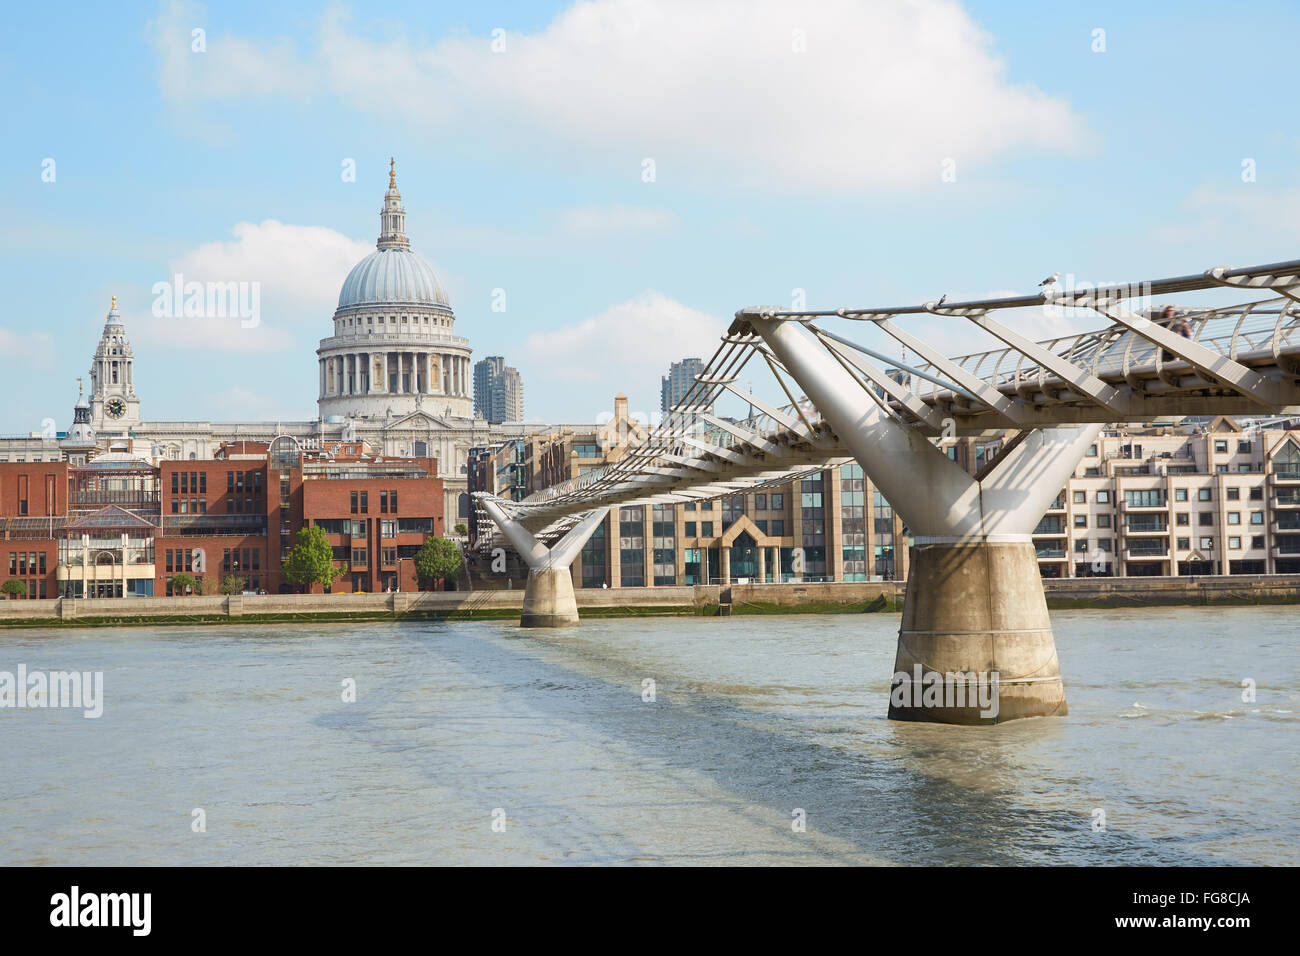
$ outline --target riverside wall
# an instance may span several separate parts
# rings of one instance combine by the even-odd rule
[[[199,623],[247,620],[302,620],[359,617],[385,617],[510,619],[520,614],[523,590],[481,590],[470,592],[408,592],[385,594],[199,596],[162,598],[0,600],[0,626],[97,625],[148,623]],[[902,608],[905,582],[825,583],[758,584],[578,590],[575,595],[580,613],[591,617],[667,614],[701,615],[766,613],[896,611]],[[1081,578],[1043,581],[1049,607],[1128,607],[1174,605],[1300,604],[1300,575],[1235,576],[1189,578]]]

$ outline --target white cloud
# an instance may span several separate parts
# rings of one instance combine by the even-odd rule
[[[301,351],[295,336],[295,326],[325,336],[332,332],[331,320],[340,288],[350,269],[375,248],[370,243],[354,240],[326,227],[289,225],[272,219],[260,223],[238,222],[231,230],[234,239],[206,242],[175,260],[155,280],[168,286],[160,291],[142,288],[122,299],[123,318],[131,335],[139,342],[188,349],[196,347],[242,353]],[[251,306],[256,288],[256,321],[235,316],[181,316],[174,307],[175,276],[180,275],[182,288],[192,283],[239,283],[247,291],[243,303]],[[169,299],[174,300],[171,310],[165,307]],[[155,314],[155,303],[163,314]]]
[[[665,209],[620,205],[602,206],[590,205],[567,210],[561,216],[561,228],[574,235],[582,237],[598,236],[615,233],[667,231],[676,226],[679,220],[675,213]]]
[[[399,33],[384,41],[349,32],[347,14],[336,8],[326,15],[314,46],[301,55],[290,41],[209,36],[207,54],[189,54],[186,25],[199,15],[174,5],[151,27],[163,86],[175,103],[261,98],[274,89],[295,100],[319,88],[360,111],[385,112],[432,133],[486,121],[503,138],[516,130],[555,142],[563,162],[622,162],[639,182],[643,158],[653,158],[658,182],[697,178],[745,185],[854,190],[938,182],[943,161],[954,160],[959,174],[984,162],[1030,150],[1076,150],[1087,140],[1083,124],[1066,101],[1026,84],[1012,84],[990,38],[955,0],[826,0],[813,5],[788,0],[594,0],[576,3],[537,33],[506,33],[504,52],[493,52],[491,37],[459,34],[422,45]]]
[[[146,35],[159,61],[159,81],[164,96],[173,103],[182,104],[243,98],[267,99],[283,97],[300,100],[310,97],[314,90],[313,71],[299,58],[293,43],[286,39],[265,41],[224,34],[207,35],[210,20],[201,4],[170,0],[163,4],[157,17],[148,25]],[[203,51],[196,50],[195,29],[203,30]]]
[[[171,264],[171,272],[159,281],[171,281],[175,272],[183,275],[186,282],[259,282],[261,291],[262,322],[278,325],[302,321],[317,322],[325,334],[330,328],[329,319],[337,305],[338,293],[351,267],[375,250],[373,243],[354,240],[326,227],[289,225],[272,219],[258,224],[240,221],[232,228],[233,240],[206,242]]]
[[[529,393],[548,395],[547,407],[566,406],[568,415],[591,421],[602,411],[611,411],[614,394],[622,392],[629,396],[631,410],[649,414],[659,411],[658,377],[666,373],[671,362],[693,355],[709,360],[731,321],[684,305],[653,289],[628,301],[611,306],[599,314],[561,329],[533,333],[527,341],[523,359],[517,363]],[[560,400],[576,392],[585,402],[596,402],[600,407],[576,406],[573,400]]]
[[[53,337],[47,333],[38,331],[24,332],[20,333],[0,326],[0,355],[6,363],[19,363],[23,366],[44,370],[48,370],[54,368],[55,346]]]
[[[1229,187],[1201,185],[1183,199],[1181,205],[1193,218],[1181,225],[1164,224],[1153,227],[1151,236],[1163,242],[1198,243],[1247,234],[1253,238],[1292,239],[1300,234],[1300,187],[1274,189],[1254,183],[1243,183]]]

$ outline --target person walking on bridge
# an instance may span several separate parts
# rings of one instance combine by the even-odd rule
[[[1177,315],[1174,307],[1170,305],[1165,307],[1161,319],[1160,324],[1189,340],[1193,339],[1193,330],[1185,317]],[[1162,350],[1162,361],[1171,361],[1176,357],[1167,350]]]

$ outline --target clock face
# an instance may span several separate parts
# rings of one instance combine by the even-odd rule
[[[114,397],[107,402],[105,408],[106,413],[113,419],[119,419],[126,413],[126,403],[120,398]]]

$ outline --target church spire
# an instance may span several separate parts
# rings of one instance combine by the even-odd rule
[[[405,211],[401,203],[401,196],[396,184],[395,159],[390,157],[390,180],[381,211],[381,233],[377,243],[378,250],[392,249],[409,250],[409,241],[405,232]]]

